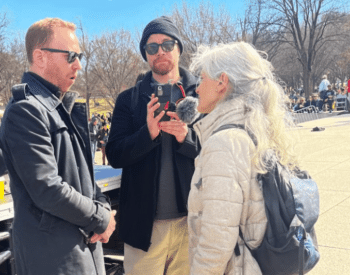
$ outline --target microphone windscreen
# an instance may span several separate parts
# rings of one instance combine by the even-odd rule
[[[191,124],[199,115],[199,113],[197,110],[198,103],[198,99],[191,96],[188,96],[176,105],[176,112],[180,119],[181,120],[187,124]]]

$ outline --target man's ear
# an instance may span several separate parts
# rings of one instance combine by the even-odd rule
[[[39,49],[35,49],[33,52],[33,65],[34,63],[37,67],[42,68],[46,66],[47,58],[47,57],[42,50]]]

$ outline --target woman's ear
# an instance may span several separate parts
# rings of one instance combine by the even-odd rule
[[[218,91],[218,92],[223,93],[225,93],[227,90],[229,84],[229,80],[228,76],[224,73],[223,72],[219,78]]]

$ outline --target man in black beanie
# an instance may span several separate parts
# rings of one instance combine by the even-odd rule
[[[183,49],[183,44],[178,29],[168,17],[162,16],[152,21],[145,27],[140,43],[141,56],[147,61],[151,69],[135,87],[125,91],[118,96],[115,106],[109,140],[106,147],[106,153],[109,163],[115,168],[123,168],[119,209],[120,213],[119,228],[120,237],[124,242],[124,266],[126,274],[140,274],[145,275],[164,274],[179,275],[189,274],[188,251],[187,202],[191,180],[194,170],[194,160],[200,149],[198,139],[193,129],[192,124],[188,125],[179,119],[175,112],[165,111],[155,114],[160,105],[158,101],[162,93],[168,91],[166,87],[172,86],[170,94],[171,102],[178,102],[187,96],[197,97],[195,90],[197,79],[186,70],[179,66],[179,59]],[[155,91],[160,91],[159,97],[155,97]],[[168,117],[168,121],[159,121],[164,117]]]

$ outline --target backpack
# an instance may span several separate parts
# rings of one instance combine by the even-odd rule
[[[283,166],[277,161],[276,165],[265,174],[259,174],[258,179],[262,184],[262,188],[265,206],[265,210],[268,222],[264,238],[260,246],[256,249],[252,250],[246,245],[258,263],[264,275],[285,275],[304,274],[310,271],[317,263],[320,257],[316,235],[314,227],[319,215],[319,195],[316,182],[312,180],[307,172],[298,170],[293,175]],[[235,124],[227,124],[218,128],[213,134],[225,129],[234,128],[244,129],[252,139],[256,146],[256,141],[252,133],[245,129],[243,125]],[[237,243],[234,251],[237,257],[240,255],[239,247]],[[239,234],[242,240],[245,242],[240,227]]]
[[[139,88],[142,81],[143,80],[139,80],[134,87],[131,94],[131,108],[133,112],[134,112],[138,103],[139,93]]]

